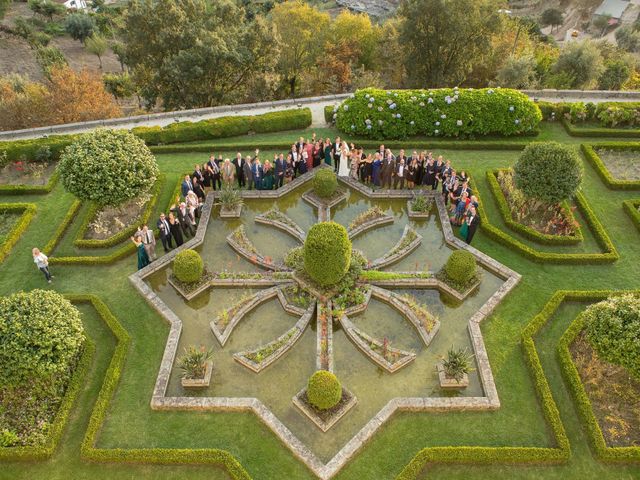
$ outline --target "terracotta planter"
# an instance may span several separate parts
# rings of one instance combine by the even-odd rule
[[[213,365],[212,361],[206,361],[206,368],[204,378],[196,379],[192,379],[182,378],[181,383],[183,388],[204,388],[209,386],[212,374]]]
[[[467,374],[464,374],[462,380],[458,381],[453,378],[450,378],[446,376],[443,365],[439,363],[437,367],[438,374],[440,386],[442,389],[449,390],[457,390],[466,388],[469,384],[469,378]]]

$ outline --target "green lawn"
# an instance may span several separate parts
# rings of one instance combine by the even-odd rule
[[[556,447],[544,418],[520,344],[520,330],[538,313],[557,289],[640,289],[640,235],[622,206],[623,201],[640,196],[636,191],[614,191],[607,189],[589,163],[585,161],[584,195],[620,253],[620,260],[612,264],[564,266],[534,263],[487,238],[481,230],[474,239],[474,246],[523,275],[521,282],[482,327],[502,406],[496,412],[420,413],[401,413],[392,418],[335,478],[349,480],[395,478],[416,453],[428,446],[505,446]],[[31,260],[31,247],[46,245],[74,200],[59,183],[49,195],[0,196],[0,202],[29,202],[37,204],[37,216],[0,267],[0,294],[5,295],[20,289],[51,288],[62,293],[94,293],[104,301],[132,338],[124,370],[97,443],[97,448],[218,448],[230,451],[254,479],[310,479],[314,476],[254,415],[246,413],[155,412],[148,407],[169,328],[128,283],[127,276],[136,270],[135,254],[108,266],[52,266],[56,279],[49,287]],[[183,478],[212,480],[230,477],[220,468],[209,466],[177,466],[88,463],[80,458],[80,444],[114,346],[113,336],[90,307],[82,308],[86,329],[97,345],[96,357],[58,449],[51,460],[31,463],[5,463],[0,469],[0,479],[164,479]],[[640,479],[639,465],[605,465],[594,459],[558,365],[555,348],[559,338],[584,304],[564,304],[536,339],[539,355],[571,444],[572,456],[568,463],[555,466],[513,466],[428,465],[421,478],[438,479],[534,478],[555,479]],[[439,150],[434,142],[433,152],[451,159],[454,167],[468,169],[480,190],[488,216],[496,226],[520,239],[504,225],[486,183],[485,171],[514,164],[518,151],[464,150]],[[217,151],[249,153],[262,143],[292,143],[300,135],[336,136],[334,129],[316,129],[307,131],[248,136],[205,143]],[[164,209],[181,174],[209,157],[206,153],[158,154],[159,166],[168,178],[155,210]],[[559,123],[543,124],[539,137],[515,139],[519,142],[554,140],[575,145],[602,139],[569,137]],[[71,243],[85,206],[59,246],[63,254],[102,255],[112,250],[78,251]],[[586,245],[573,247],[536,247],[540,250],[562,252],[599,251],[585,227]],[[273,148],[263,152],[272,156]]]

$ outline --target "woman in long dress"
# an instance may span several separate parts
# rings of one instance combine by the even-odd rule
[[[176,246],[181,246],[184,242],[182,233],[182,229],[179,220],[170,212],[168,220],[172,237],[176,242]]]
[[[137,252],[138,270],[139,270],[147,266],[150,262],[148,255],[144,247],[144,245],[140,236],[131,237],[132,242],[136,245]]]
[[[338,176],[344,177],[348,177],[350,172],[349,165],[349,149],[346,143],[347,142],[343,142],[341,146],[340,163],[339,167]]]

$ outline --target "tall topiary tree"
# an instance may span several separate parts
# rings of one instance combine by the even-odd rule
[[[327,286],[336,284],[345,274],[348,270],[350,265],[352,248],[346,229],[341,225],[334,222],[322,222],[312,226],[307,235],[304,245],[304,269],[309,276],[320,285]]]
[[[100,129],[82,136],[78,141],[66,148],[61,157],[59,167],[64,187],[80,199],[95,202],[102,205],[118,205],[147,191],[154,183],[158,174],[158,168],[155,158],[142,140],[129,132]]]
[[[83,326],[78,309],[62,296],[54,291],[34,290],[30,292],[21,292],[0,299],[0,376],[0,385],[8,387],[37,384],[53,385],[68,377],[78,357],[84,342]]]
[[[520,156],[514,167],[516,187],[522,191],[526,196],[543,204],[556,204],[573,196],[580,186],[583,174],[583,166],[578,156],[574,150],[557,142],[536,142],[528,145]]]

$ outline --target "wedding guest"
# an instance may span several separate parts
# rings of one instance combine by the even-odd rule
[[[199,180],[194,175],[193,180],[193,187],[192,191],[198,199],[202,202],[204,202],[205,198],[205,193],[203,188],[201,185]]]
[[[210,188],[212,187],[213,179],[213,173],[210,166],[208,164],[204,164],[206,165],[203,165],[203,178],[202,185],[205,191],[205,192]]]
[[[299,166],[300,164],[298,150],[295,144],[292,144],[291,149],[289,153],[291,155],[291,159],[294,170],[294,177],[297,177],[299,173]]]
[[[169,213],[168,220],[169,225],[172,238],[175,240],[177,247],[181,246],[184,242],[182,232],[182,228],[178,219],[174,215],[173,213]]]
[[[331,141],[329,137],[327,137],[324,143],[324,158],[325,164],[330,165],[332,165],[333,149],[333,147]]]
[[[246,188],[251,191],[255,185],[253,176],[252,167],[253,159],[249,156],[247,156],[243,164],[243,169],[245,181]],[[256,148],[256,159],[259,152]]]
[[[204,175],[200,165],[196,164],[194,168],[194,172],[192,173],[191,178],[196,180],[200,183],[203,183],[204,179]]]
[[[143,225],[141,230],[139,229],[136,235],[140,236],[149,260],[152,261],[156,259],[155,249],[156,243],[155,235],[152,230],[148,228],[148,225]]]
[[[262,189],[263,169],[260,161],[258,157],[253,159],[251,168],[252,172],[253,179],[255,187],[258,191]]]
[[[285,170],[284,175],[284,183],[286,184],[292,181],[294,176],[294,168],[293,166],[291,154],[290,153],[287,157]]]
[[[386,156],[382,163],[381,168],[381,183],[382,188],[390,189],[393,175],[395,168],[395,162],[393,161],[391,152],[387,151]]]
[[[341,155],[342,147],[341,137],[336,137],[334,142],[332,146],[334,166],[334,172],[338,172]]]
[[[244,165],[245,162],[242,156],[241,152],[237,152],[236,157],[232,162],[235,168],[235,172],[236,178],[238,182],[238,187],[241,188],[245,186]]]
[[[226,187],[230,187],[235,177],[235,168],[234,166],[227,157],[222,165],[221,169],[222,179],[223,182]]]
[[[379,152],[375,152],[374,159],[372,165],[372,181],[374,186],[379,187],[381,186],[381,170],[382,162],[381,157]]]
[[[316,141],[313,146],[312,159],[313,159],[312,163],[312,167],[315,168],[321,165],[323,154],[323,148],[321,142],[317,141]]]
[[[187,192],[193,190],[193,184],[189,175],[185,175],[184,180],[181,185],[181,190],[182,196],[186,196]]]
[[[398,188],[402,189],[404,188],[406,173],[405,159],[404,155],[399,155],[399,161],[394,172],[394,189],[398,189]],[[403,151],[401,149],[401,154]]]
[[[287,163],[284,158],[284,156],[281,152],[279,155],[274,155],[274,172],[275,176],[274,178],[275,184],[275,188],[277,189],[283,186],[284,182],[286,169],[287,167]]]
[[[32,254],[34,262],[39,270],[43,273],[48,283],[51,284],[54,277],[50,274],[49,267],[48,257],[37,248],[32,248]]]
[[[213,190],[218,190],[222,188],[221,172],[219,164],[215,159],[215,155],[211,154],[209,161],[207,165],[211,171],[212,177],[212,186]]]
[[[415,185],[416,181],[417,174],[418,168],[418,159],[416,154],[416,157],[412,157],[408,166],[407,167],[406,178],[407,182],[407,186],[409,189],[413,189]]]
[[[274,180],[274,173],[273,169],[269,160],[265,160],[263,168],[263,182],[262,186],[263,190],[273,190]]]
[[[157,225],[160,237],[165,253],[171,248],[173,248],[172,241],[172,237],[170,227],[170,225],[165,217],[165,213],[161,213]]]
[[[475,234],[480,223],[480,218],[474,206],[469,207],[469,214],[466,219],[467,231],[465,240],[467,244],[470,244]]]
[[[192,237],[195,235],[195,219],[187,207],[186,202],[182,202],[177,205],[173,204],[170,209],[171,210],[182,227],[183,232],[185,236],[188,235]],[[176,200],[179,201],[179,196]],[[172,232],[173,235],[173,229]]]
[[[148,256],[144,245],[140,236],[136,235],[131,237],[131,241],[136,245],[137,253],[137,258],[138,270],[140,270],[148,265],[149,265],[150,261]]]
[[[307,141],[304,148],[306,155],[307,171],[311,171],[313,168],[313,154],[314,146],[312,142],[310,142],[307,138]]]

